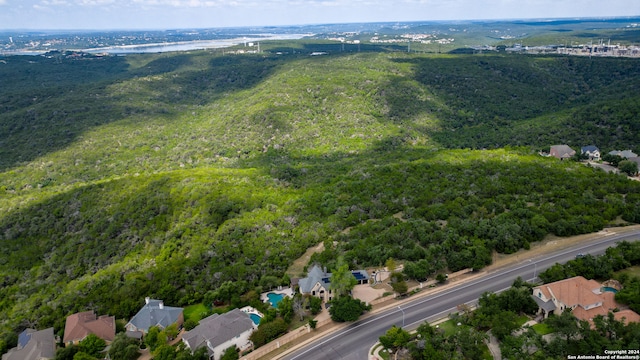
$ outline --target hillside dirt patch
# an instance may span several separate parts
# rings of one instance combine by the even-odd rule
[[[319,253],[324,251],[324,242],[320,242],[319,244],[313,247],[308,248],[306,252],[300,257],[293,262],[291,266],[287,269],[286,273],[290,278],[294,278],[301,277],[305,273],[304,269],[310,261],[311,256],[315,253]]]

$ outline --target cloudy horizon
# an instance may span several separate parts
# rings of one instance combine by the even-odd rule
[[[489,20],[508,19],[587,18],[598,18],[636,16],[640,15],[640,0],[611,0],[604,3],[599,0],[402,0],[393,1],[371,0],[144,0],[0,0],[0,30],[18,29],[33,30],[75,30],[201,28],[257,26],[279,26],[336,23],[352,23],[410,21]]]

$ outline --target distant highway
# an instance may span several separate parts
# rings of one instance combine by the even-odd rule
[[[457,305],[476,302],[480,295],[485,292],[497,292],[507,289],[518,276],[531,281],[538,274],[556,263],[562,263],[575,258],[577,254],[602,254],[608,248],[621,241],[634,241],[640,238],[640,230],[622,234],[603,234],[601,238],[587,243],[575,245],[555,253],[521,261],[516,264],[504,267],[472,280],[431,295],[421,297],[354,323],[343,329],[327,335],[280,358],[287,360],[367,360],[370,347],[393,325],[402,326],[406,329],[414,329],[425,321],[434,321],[456,310]]]

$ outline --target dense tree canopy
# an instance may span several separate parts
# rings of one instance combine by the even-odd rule
[[[163,299],[167,305],[182,306],[200,302],[233,306],[243,302],[242,295],[259,287],[277,286],[285,271],[307,248],[325,242],[324,251],[312,258],[333,269],[341,255],[350,268],[380,266],[391,257],[405,264],[407,276],[422,281],[437,274],[467,268],[480,269],[491,262],[493,252],[512,253],[552,234],[563,236],[592,232],[622,221],[640,222],[640,184],[578,163],[564,163],[538,156],[536,151],[560,142],[575,146],[596,144],[603,150],[629,148],[637,152],[640,72],[635,59],[600,59],[524,56],[449,56],[367,52],[320,57],[296,56],[223,56],[204,51],[187,54],[158,54],[98,58],[60,63],[46,57],[9,57],[0,68],[0,118],[0,349],[7,350],[24,324],[52,327],[60,334],[66,315],[87,309],[128,319],[138,310],[145,296]]]
[[[355,321],[366,311],[371,310],[371,305],[368,305],[361,301],[350,296],[344,296],[333,299],[330,305],[329,311],[332,320],[338,322],[348,322]]]

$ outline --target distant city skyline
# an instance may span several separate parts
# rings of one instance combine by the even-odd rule
[[[51,30],[163,29],[301,25],[312,24],[411,21],[466,20],[523,19],[640,16],[640,1],[636,0],[412,0],[190,0],[0,0],[0,29]]]

